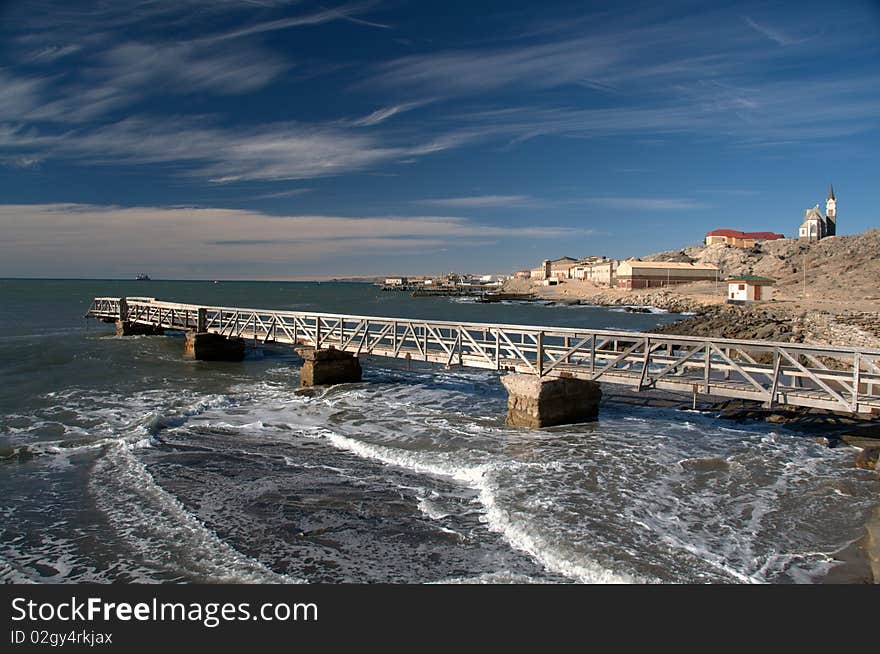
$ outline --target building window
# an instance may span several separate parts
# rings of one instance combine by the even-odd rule
[[[744,284],[740,284],[738,287],[738,290],[742,291],[745,290],[745,286]]]

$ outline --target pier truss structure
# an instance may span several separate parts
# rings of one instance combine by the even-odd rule
[[[185,304],[140,297],[117,298],[103,297],[93,299],[87,317],[243,339],[254,344],[283,344],[344,351],[357,356],[367,355],[520,373],[548,379],[568,377],[626,386],[639,392],[657,389],[760,402],[769,407],[787,405],[863,414],[880,413],[880,349],[697,337],[622,331],[396,318]]]

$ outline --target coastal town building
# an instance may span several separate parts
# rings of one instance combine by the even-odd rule
[[[746,248],[753,247],[760,241],[783,239],[784,235],[771,232],[745,232],[727,229],[717,229],[707,233],[704,243],[708,246],[721,243],[736,247],[741,247]]]
[[[733,304],[743,304],[748,302],[763,301],[772,299],[774,280],[769,278],[752,275],[741,275],[724,280],[728,285],[728,303]]]
[[[719,272],[716,266],[708,264],[698,264],[679,262],[648,262],[633,260],[629,260],[620,263],[617,269],[617,286],[624,289],[654,288],[699,281],[717,281]]]
[[[506,277],[502,275],[490,274],[480,276],[479,283],[485,286],[498,286],[502,285]]]
[[[570,257],[565,256],[559,259],[553,260],[550,262],[551,266],[549,277],[559,280],[569,279],[569,271],[573,265],[577,264],[578,260]]]
[[[826,212],[823,217],[818,204],[813,208],[805,210],[804,218],[799,229],[799,238],[809,241],[817,241],[823,238],[836,235],[837,215],[837,203],[832,184],[830,185],[829,194],[826,200]]]
[[[541,280],[549,278],[551,269],[550,264],[550,260],[544,260],[541,265],[537,267],[530,270],[530,279]]]
[[[593,256],[576,259],[567,256],[552,260],[544,260],[540,266],[527,270],[516,271],[512,277],[519,279],[529,279],[540,281],[551,279],[561,282],[569,279],[589,281],[602,285],[613,285],[615,281],[615,275],[619,261],[600,256]]]
[[[408,279],[404,277],[399,277],[395,278],[386,278],[384,282],[385,286],[401,286],[407,284]]]
[[[569,278],[569,269],[574,265],[578,263],[577,259],[566,256],[561,258],[553,260],[544,260],[540,266],[531,270],[530,278],[540,280],[554,278],[552,279],[563,280]]]
[[[591,282],[597,285],[608,286],[616,285],[616,275],[619,262],[613,259],[607,259],[603,257],[594,257],[591,261],[579,263],[570,268],[570,278]]]
[[[616,284],[619,261],[614,259],[610,259],[595,264],[590,267],[590,275],[589,279],[596,284],[606,286],[612,286]]]

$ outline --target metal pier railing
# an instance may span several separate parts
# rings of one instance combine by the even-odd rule
[[[752,340],[720,339],[619,331],[430,320],[184,304],[139,297],[117,298],[94,298],[88,313],[90,317],[238,337],[260,343],[274,343],[338,349],[352,353],[530,374],[540,377],[572,377],[629,386],[639,391],[661,389],[759,401],[769,405],[792,405],[855,413],[880,412],[880,350],[828,345],[811,345]]]

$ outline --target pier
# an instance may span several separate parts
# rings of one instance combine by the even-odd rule
[[[880,349],[748,340],[720,339],[621,331],[430,320],[184,304],[140,297],[95,297],[86,316],[116,324],[118,334],[158,334],[168,330],[187,331],[186,352],[191,358],[207,360],[242,360],[246,345],[280,344],[294,346],[305,359],[301,385],[342,383],[361,380],[359,357],[369,355],[438,364],[448,367],[469,367],[508,372],[501,379],[509,394],[508,423],[515,425],[541,427],[596,418],[602,384],[622,385],[641,393],[657,389],[718,398],[753,400],[769,407],[786,405],[857,414],[880,414]]]

